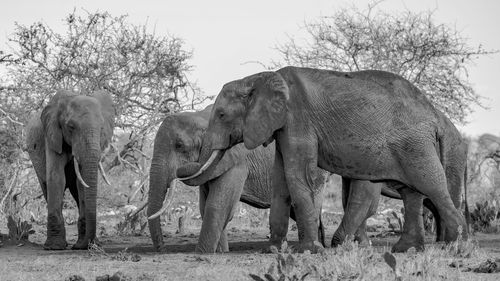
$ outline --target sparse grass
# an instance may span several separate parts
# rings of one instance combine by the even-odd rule
[[[281,253],[275,254],[275,259],[270,266],[261,268],[259,272],[248,275],[254,280],[346,280],[472,280],[479,280],[488,279],[489,276],[474,276],[468,273],[470,265],[474,265],[477,260],[484,260],[485,253],[477,247],[477,243],[471,242],[458,241],[447,246],[432,245],[422,252],[411,251],[406,254],[391,254],[386,252],[382,254],[386,249],[367,247],[359,247],[357,243],[351,241],[347,241],[336,249],[330,249],[319,255]],[[387,256],[393,259],[392,265],[387,260]],[[450,266],[452,263],[456,267]],[[492,276],[494,281],[496,276]]]

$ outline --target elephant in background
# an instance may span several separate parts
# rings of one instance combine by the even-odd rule
[[[203,220],[196,251],[207,253],[213,253],[217,251],[228,252],[228,245],[226,227],[233,216],[237,202],[241,201],[257,208],[270,208],[272,193],[271,180],[274,157],[274,143],[267,148],[263,147],[250,151],[239,145],[229,149],[221,161],[195,180],[188,180],[183,183],[194,186],[199,186],[199,208]],[[164,246],[159,216],[168,190],[172,187],[172,183],[176,178],[176,171],[178,167],[198,160],[204,132],[208,126],[208,120],[213,106],[209,106],[202,111],[177,113],[166,117],[155,136],[154,149],[150,170],[150,184],[147,214],[150,218],[149,223],[149,228],[154,248],[159,251]],[[326,171],[318,172],[318,176],[312,179],[312,184],[319,190],[317,200],[321,200],[321,192],[326,176]],[[319,219],[320,232],[320,240],[324,240],[323,227]],[[291,210],[290,218],[295,219],[295,213]]]
[[[453,185],[463,185],[466,159],[461,156],[466,149],[466,144],[452,123],[435,109],[427,98],[412,84],[398,75],[382,71],[340,72],[307,68],[286,67],[273,72],[263,72],[225,84],[214,105],[198,163],[190,163],[178,169],[178,175],[186,179],[195,179],[218,163],[228,149],[242,142],[250,149],[276,141],[275,175],[283,175],[272,179],[278,182],[272,186],[281,189],[272,193],[284,195],[272,202],[270,219],[271,225],[271,244],[280,244],[287,232],[285,218],[291,200],[296,212],[298,229],[304,234],[300,238],[301,250],[322,251],[323,247],[317,241],[317,215],[318,203],[313,196],[315,188],[310,180],[317,172],[318,167],[354,181],[382,182],[391,188],[400,191],[405,207],[405,229],[399,243],[403,246],[413,245],[417,248],[420,244],[418,238],[423,227],[421,213],[424,195],[430,199],[437,209],[444,231],[444,241],[449,242],[457,239],[460,227],[467,229],[464,218],[455,205],[448,190]],[[361,200],[349,205],[346,214],[357,211],[357,207],[366,203]],[[447,184],[447,178],[457,178]],[[463,236],[467,239],[467,232],[463,231]],[[355,225],[349,229],[357,230]],[[461,186],[452,189],[461,190]]]
[[[113,133],[115,113],[111,97],[107,92],[99,91],[90,96],[79,95],[69,91],[59,90],[50,100],[48,104],[42,111],[31,118],[27,125],[26,143],[29,155],[41,186],[48,210],[47,220],[47,236],[44,248],[50,250],[61,250],[67,247],[64,222],[62,214],[62,206],[65,189],[69,189],[78,206],[79,211],[78,228],[78,239],[71,249],[87,249],[89,244],[96,240],[96,200],[98,180],[98,169],[102,152],[108,145],[111,140]]]

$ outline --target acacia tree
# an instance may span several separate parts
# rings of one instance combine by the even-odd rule
[[[391,14],[375,9],[377,4],[368,5],[368,9],[362,11],[354,7],[341,9],[330,16],[325,16],[313,21],[306,22],[304,26],[306,38],[289,37],[287,41],[276,46],[282,60],[272,62],[274,67],[285,64],[329,69],[341,71],[354,71],[370,69],[386,70],[401,75],[420,88],[428,97],[435,106],[456,122],[463,123],[474,105],[480,105],[480,96],[476,93],[468,79],[467,67],[479,56],[494,53],[485,49],[480,45],[476,47],[470,46],[467,39],[456,29],[447,25],[435,23],[432,12],[413,13],[409,11]]]

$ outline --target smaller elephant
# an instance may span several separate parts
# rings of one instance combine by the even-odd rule
[[[41,113],[37,114],[28,122],[26,130],[26,143],[28,152],[39,181],[48,208],[47,221],[47,237],[43,248],[51,250],[61,250],[67,247],[62,207],[65,189],[69,189],[79,208],[78,231],[78,239],[72,249],[87,249],[89,244],[96,240],[96,202],[98,179],[98,166],[104,175],[100,161],[102,152],[108,145],[113,135],[114,119],[115,113],[112,100],[109,94],[103,91],[96,92],[91,96],[79,95],[72,92],[60,90],[54,95]]]
[[[262,147],[251,152],[240,145],[227,151],[223,159],[202,177],[184,182],[189,185],[199,186],[199,207],[203,220],[196,252],[212,253],[217,251],[228,252],[228,245],[226,227],[233,216],[237,202],[241,201],[257,208],[270,208],[273,196],[280,196],[272,193],[272,179],[271,175],[274,158],[274,144],[270,144],[267,148]],[[172,187],[172,183],[177,177],[176,172],[177,168],[189,162],[193,162],[198,160],[204,132],[208,126],[212,105],[201,111],[177,113],[166,117],[158,130],[154,143],[154,149],[150,172],[150,186],[148,202],[149,229],[155,250],[162,250],[163,244],[159,215],[162,211],[162,205],[168,190]],[[314,181],[320,191],[327,176],[324,171]],[[320,220],[320,241],[324,241],[324,231]],[[289,216],[295,220],[293,208],[289,210]],[[319,191],[318,200],[322,197]]]

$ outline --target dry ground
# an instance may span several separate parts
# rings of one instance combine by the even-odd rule
[[[131,280],[252,280],[248,274],[252,273],[262,277],[272,267],[276,276],[277,254],[262,254],[261,250],[266,247],[267,228],[243,229],[231,228],[229,235],[231,253],[200,256],[194,253],[198,229],[194,227],[188,228],[185,235],[169,233],[165,240],[168,244],[166,253],[153,252],[149,236],[117,236],[101,237],[104,251],[44,251],[41,246],[45,238],[43,226],[36,226],[37,233],[29,237],[31,242],[21,246],[5,244],[0,250],[0,280],[66,280],[73,275],[79,275],[88,280],[94,280],[98,277],[120,271]],[[500,258],[500,235],[486,234],[477,234],[472,238],[479,243],[468,243],[458,251],[454,248],[431,243],[431,236],[425,253],[395,254],[397,263],[396,272],[403,280],[500,280],[500,273],[492,274],[465,272],[469,268],[473,268],[488,259]],[[352,242],[337,249],[328,249],[323,255],[299,254],[285,254],[288,268],[284,272],[289,277],[303,275],[310,272],[305,280],[394,280],[395,274],[384,261],[382,255],[398,237],[391,236],[383,238],[373,238],[373,247],[360,248]],[[67,227],[68,233],[68,242],[72,245],[76,240],[76,226],[72,225]],[[292,232],[289,238],[292,242],[298,239]],[[459,264],[460,268],[450,267],[451,263]],[[130,261],[137,256],[141,257],[139,261]]]

